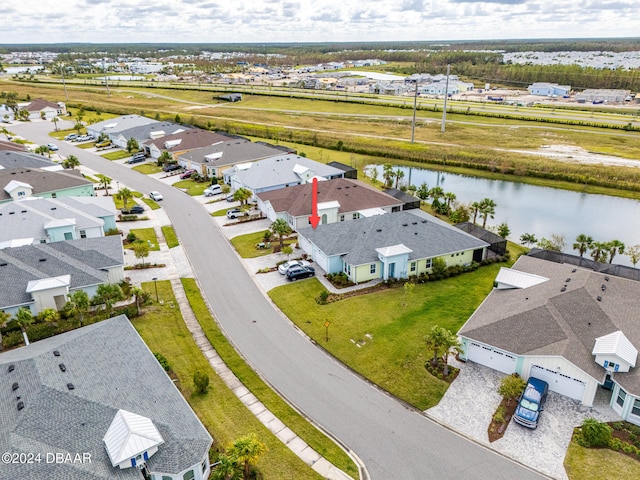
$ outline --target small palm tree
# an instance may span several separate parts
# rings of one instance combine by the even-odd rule
[[[90,303],[89,296],[85,291],[81,290],[77,290],[68,296],[67,302],[65,305],[64,310],[70,312],[74,317],[78,319],[80,326],[82,326],[84,322],[84,315],[89,311]]]
[[[119,301],[124,299],[124,295],[120,286],[116,284],[103,284],[98,286],[94,300],[96,303],[105,305],[105,309],[110,317],[113,310],[114,304]]]
[[[478,215],[480,211],[480,203],[478,202],[473,202],[471,205],[471,209],[473,213],[473,223],[476,224],[476,220]]]
[[[609,256],[609,263],[611,264],[616,254],[621,253],[619,254],[624,254],[625,247],[624,243],[615,239],[607,243]]]
[[[249,190],[245,188],[239,188],[239,189],[235,191],[233,195],[233,199],[240,202],[241,206],[244,206],[253,195],[253,193]]]
[[[21,307],[15,315],[15,319],[20,327],[22,332],[25,345],[29,345],[28,337],[26,331],[27,326],[33,323],[34,319],[32,313],[30,309],[25,307]]]
[[[480,206],[479,210],[480,214],[483,218],[483,222],[482,227],[485,229],[488,218],[494,218],[495,212],[495,207],[498,205],[492,199],[486,198],[480,202]]]
[[[398,188],[400,179],[404,177],[404,172],[399,168],[397,168],[393,174],[395,178],[395,186],[396,190]]]
[[[581,259],[585,253],[590,249],[591,249],[594,241],[592,237],[584,234],[580,234],[576,237],[576,241],[573,245],[573,250],[578,250]]]
[[[292,230],[288,223],[283,218],[278,218],[272,223],[270,227],[271,231],[276,235],[278,235],[280,247],[281,251],[284,247],[284,236],[292,233]]]
[[[8,313],[2,310],[0,310],[0,328],[5,326],[11,318],[11,314]],[[0,350],[1,352],[3,348],[2,337],[2,333],[0,329]]]
[[[99,184],[102,189],[103,187],[105,191],[105,195],[108,196],[109,194],[108,189],[111,184],[112,179],[102,174],[98,174],[95,176],[97,176],[99,180]]]
[[[63,162],[62,164],[64,169],[74,169],[80,165],[80,162],[78,158],[73,155],[69,155]]]
[[[129,189],[125,187],[124,187],[120,189],[119,194],[120,198],[123,202],[123,207],[126,211],[127,207],[128,201],[132,199],[133,197],[133,192]]]
[[[607,242],[602,242],[594,241],[592,244],[591,256],[595,262],[606,262],[608,247]]]
[[[258,440],[255,433],[251,433],[238,439],[234,442],[230,449],[231,456],[244,465],[244,478],[245,480],[250,478],[250,474],[251,466],[257,463],[262,455],[267,451],[266,445]]]

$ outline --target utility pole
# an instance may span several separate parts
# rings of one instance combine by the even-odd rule
[[[447,72],[445,88],[445,95],[442,120],[441,131],[443,133],[445,132],[446,114],[447,108],[448,90],[449,78],[450,68],[450,64],[448,64],[447,67]]]
[[[61,66],[61,73],[63,86],[65,94],[66,101],[68,102],[69,100],[64,74],[65,65],[63,63]]]
[[[415,83],[414,99],[413,114],[412,128],[411,137],[411,141],[412,145],[414,143],[415,133],[416,113],[417,105],[418,83],[418,78],[416,78]]]

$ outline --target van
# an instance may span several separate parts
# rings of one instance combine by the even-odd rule
[[[211,196],[222,193],[222,188],[220,185],[216,184],[212,185],[205,190],[204,193],[205,197]]]

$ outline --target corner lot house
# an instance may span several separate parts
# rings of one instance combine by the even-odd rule
[[[309,227],[298,230],[299,245],[326,273],[335,273],[344,272],[352,282],[359,283],[375,279],[401,279],[432,272],[433,259],[442,258],[448,266],[465,265],[484,258],[488,244],[426,214],[418,215],[408,212],[398,212],[345,222],[341,222],[318,226],[315,230]]]
[[[459,332],[464,348],[463,357],[507,374],[516,372],[526,379],[530,375],[548,381],[551,390],[579,401],[586,406],[593,405],[596,390],[604,386],[611,389],[610,406],[625,419],[640,426],[640,370],[636,368],[640,331],[638,327],[640,288],[640,282],[601,273],[569,264],[556,263],[524,255],[510,268],[502,268],[496,279],[496,286]]]
[[[206,480],[211,472],[207,455],[213,440],[126,317],[119,316],[0,354],[0,382],[4,387],[0,394],[0,408],[3,413],[0,425],[0,449],[11,454],[40,454],[41,462],[27,463],[11,463],[2,465],[2,478],[41,480],[63,479],[68,480],[102,479],[107,480],[143,479],[166,480]],[[63,460],[55,463],[56,454]]]
[[[23,199],[32,196],[51,198],[71,196],[94,196],[94,184],[83,177],[81,173],[75,170],[51,171],[40,169],[18,168],[0,169],[0,203]]]
[[[50,120],[57,116],[66,115],[66,107],[64,103],[60,102],[56,103],[41,99],[35,99],[29,102],[19,104],[20,110],[25,110],[29,112],[29,120],[37,120],[43,118],[46,120]]]
[[[147,141],[143,144],[145,150],[149,153],[150,157],[156,159],[160,157],[165,150],[175,159],[180,155],[191,150],[220,143],[229,140],[227,136],[197,128],[192,128],[187,130],[164,136],[151,140]]]
[[[133,128],[160,122],[156,120],[138,115],[125,115],[86,126],[87,133],[97,139],[103,133],[107,135],[111,141],[115,138],[122,132]]]
[[[400,211],[402,203],[390,196],[362,182],[340,178],[318,182],[318,199],[317,212],[321,219],[320,223],[323,224],[347,221],[364,217]],[[272,222],[279,218],[285,219],[294,231],[310,225],[309,218],[312,212],[312,184],[306,184],[269,191],[258,194],[258,207],[267,217]]]
[[[185,131],[191,128],[171,122],[156,122],[143,125],[135,126],[110,135],[110,138],[113,144],[126,150],[128,141],[133,138],[137,141],[140,146],[145,142],[150,140]]]

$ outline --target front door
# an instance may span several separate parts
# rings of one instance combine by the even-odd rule
[[[389,264],[389,278],[395,278],[395,262]]]

